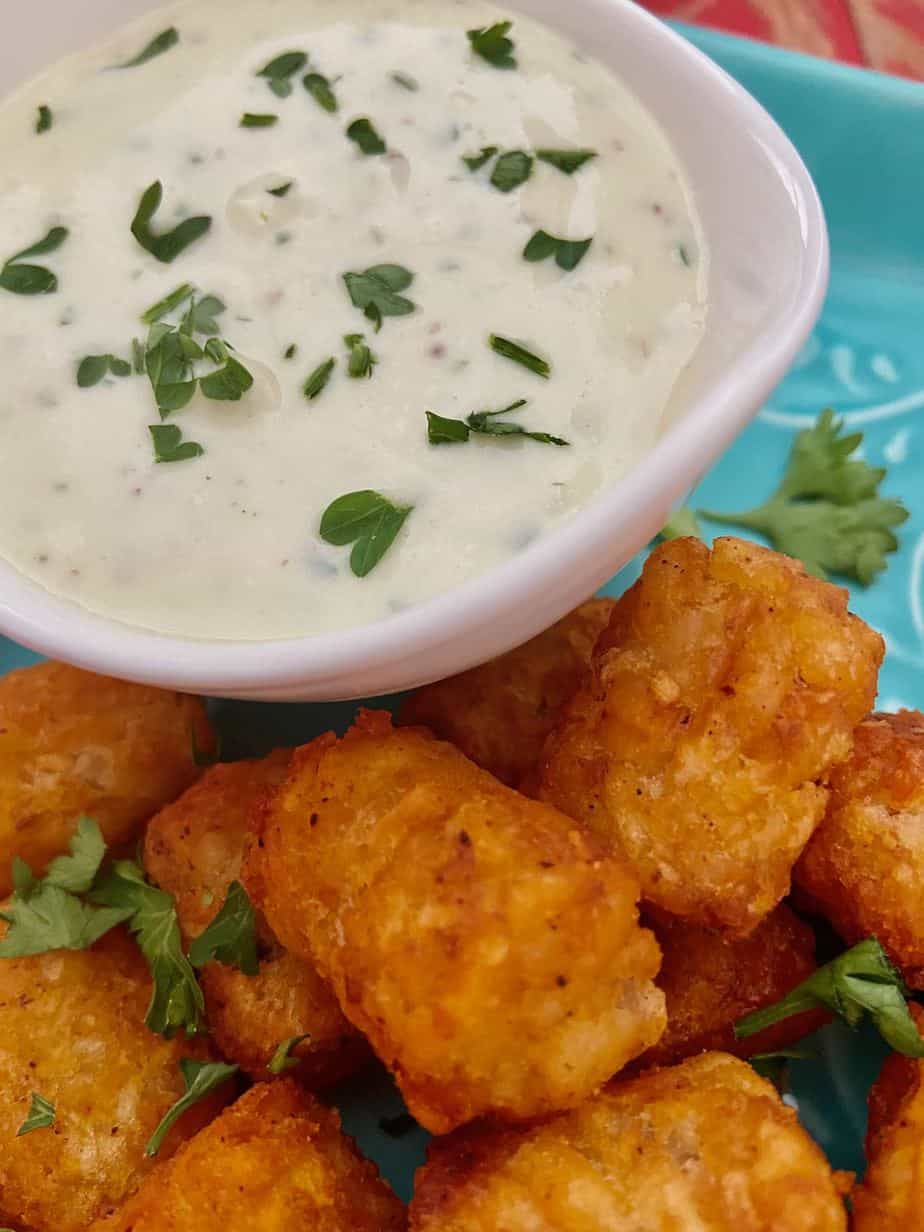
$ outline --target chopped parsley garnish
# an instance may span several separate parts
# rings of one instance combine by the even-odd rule
[[[277,56],[257,72],[256,76],[266,78],[269,86],[276,97],[285,98],[292,94],[293,87],[291,78],[306,66],[308,58],[304,52],[298,51],[290,51]]]
[[[295,181],[294,180],[290,180],[276,187],[268,189],[267,192],[275,197],[280,198],[285,197],[294,185]]]
[[[56,1116],[56,1110],[54,1105],[37,1092],[32,1092],[28,1114],[18,1129],[15,1136],[20,1137],[39,1129],[50,1128],[55,1124]]]
[[[163,263],[170,263],[190,245],[205,234],[209,229],[212,221],[210,216],[198,216],[185,219],[172,230],[158,234],[152,231],[150,224],[162,201],[163,191],[161,183],[155,180],[143,193],[130,228],[139,245]]]
[[[318,72],[310,72],[303,77],[303,85],[306,90],[323,109],[330,113],[335,113],[338,109],[338,102],[329,79]],[[364,153],[370,153],[384,152],[384,146],[382,151],[370,151],[364,150]]]
[[[591,246],[593,237],[580,241],[571,241],[556,237],[541,229],[536,231],[526,245],[522,255],[527,262],[539,262],[554,255],[556,264],[564,271],[569,272],[576,268]]]
[[[195,289],[192,283],[183,283],[145,311],[140,318],[142,322],[149,325],[156,322],[183,303],[193,295]]]
[[[283,353],[283,359],[289,360],[295,357],[298,349],[297,344],[293,343],[287,347]]]
[[[363,117],[352,122],[346,129],[346,134],[349,139],[357,144],[363,155],[372,156],[385,154],[387,150],[386,144],[368,118]]]
[[[77,371],[77,385],[81,388],[88,388],[96,385],[109,373],[118,377],[125,377],[130,375],[132,371],[132,364],[111,354],[87,356],[79,363]]]
[[[534,162],[533,156],[522,150],[513,150],[501,154],[495,165],[490,178],[490,183],[501,192],[508,193],[514,190],[530,178]]]
[[[318,397],[327,385],[337,361],[333,356],[322,362],[315,368],[306,381],[303,390],[305,397],[312,400]]]
[[[38,106],[37,111],[37,116],[35,124],[35,130],[36,134],[41,134],[51,129],[53,124],[53,113],[48,105],[43,104]]]
[[[472,173],[478,171],[498,153],[499,147],[493,145],[482,147],[479,153],[471,155],[463,155],[462,160]]]
[[[274,126],[278,121],[278,115],[271,113],[243,113],[239,122],[239,126],[243,128],[264,128]]]
[[[507,36],[512,26],[512,21],[506,20],[488,27],[469,30],[467,34],[473,52],[498,69],[515,69],[518,63],[513,55],[514,44]]]
[[[682,243],[676,245],[675,252],[677,259],[682,265],[688,268],[693,264],[687,246]]]
[[[213,339],[206,344],[205,353],[216,362],[223,362],[223,366],[216,371],[199,378],[199,388],[202,394],[209,399],[223,401],[239,401],[242,397],[253,385],[253,376],[239,360],[227,353],[227,345],[217,339]]]
[[[467,442],[472,434],[500,437],[518,436],[527,438],[540,443],[563,447],[569,446],[569,442],[544,432],[530,431],[518,424],[498,417],[517,411],[526,404],[526,399],[520,399],[506,407],[496,410],[471,413],[464,421],[445,418],[427,411],[428,443],[435,445]]]
[[[551,371],[550,363],[531,352],[520,344],[492,333],[489,337],[489,346],[496,354],[520,364],[541,377],[548,379]]]
[[[199,333],[209,336],[217,335],[220,331],[218,323],[216,318],[225,311],[226,306],[222,300],[216,296],[208,294],[199,299],[193,301],[184,317],[180,327],[186,334]]]
[[[0,288],[21,295],[31,295],[51,293],[57,290],[58,282],[56,275],[45,267],[29,263],[24,263],[24,259],[54,252],[64,243],[69,233],[65,227],[57,226],[50,229],[40,241],[9,258],[0,269]]]
[[[375,490],[362,490],[346,494],[334,500],[323,513],[320,524],[320,535],[325,542],[338,546],[353,544],[349,566],[356,577],[364,577],[377,565],[391,546],[414,506],[397,506]]]
[[[309,1033],[291,1036],[280,1042],[267,1065],[267,1069],[270,1074],[279,1075],[298,1066],[300,1062],[299,1058],[291,1055],[293,1049],[311,1037]]]
[[[208,926],[189,946],[188,958],[193,967],[200,968],[210,961],[217,961],[225,965],[235,967],[245,975],[254,976],[259,973],[255,913],[249,896],[241,883],[235,879],[229,885],[224,904]]]
[[[587,149],[561,150],[546,148],[542,148],[535,151],[536,158],[556,168],[565,174],[572,175],[587,162],[597,157],[597,151]]]
[[[824,1008],[839,1016],[853,1029],[868,1015],[884,1040],[896,1051],[910,1057],[924,1058],[924,1042],[909,1011],[906,999],[907,991],[899,973],[891,963],[877,939],[868,938],[823,966],[775,1004],[747,1015],[735,1025],[735,1038],[745,1039],[783,1020],[811,1009]]]
[[[346,272],[343,278],[353,305],[363,311],[365,316],[374,323],[376,331],[380,330],[383,317],[407,315],[415,311],[414,303],[398,293],[409,287],[413,280],[413,274],[401,265],[387,263],[371,267],[362,272]]]
[[[824,578],[831,572],[852,577],[867,586],[886,568],[886,556],[899,546],[892,529],[902,524],[910,516],[900,501],[879,497],[878,490],[886,470],[852,457],[862,442],[862,432],[842,435],[843,425],[830,409],[823,412],[814,426],[796,435],[782,482],[769,500],[748,512],[732,514],[700,510],[701,515],[719,523],[745,527],[764,535],[776,550],[802,560],[811,574]]]
[[[174,27],[169,27],[156,36],[133,58],[123,63],[111,67],[115,69],[127,69],[140,66],[171,49],[179,43],[180,39],[178,30]]]
[[[203,455],[205,451],[200,443],[193,441],[183,441],[181,429],[177,425],[163,424],[147,426],[153,442],[156,463],[169,463],[189,460]]]
[[[170,1129],[187,1110],[222,1086],[238,1073],[239,1067],[219,1062],[202,1062],[184,1056],[179,1062],[186,1093],[176,1101],[162,1119],[146,1146],[145,1154],[150,1158],[157,1155]]]
[[[351,334],[344,337],[344,342],[349,351],[348,374],[351,378],[371,378],[378,360],[365,341],[364,334]]]
[[[408,74],[401,71],[394,71],[389,74],[390,78],[396,85],[409,92],[417,92],[419,89],[419,83],[415,78]]]

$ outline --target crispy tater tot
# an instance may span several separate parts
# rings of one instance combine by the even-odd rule
[[[461,750],[466,756],[509,786],[519,786],[537,765],[545,741],[557,723],[563,709],[585,679],[596,640],[608,623],[616,600],[602,598],[589,600],[540,635],[493,661],[418,690],[405,703],[399,716],[402,724],[423,725]]]
[[[895,714],[876,714],[856,730],[853,754],[833,775],[827,812],[793,873],[800,893],[813,909],[826,917],[849,945],[875,935],[911,986],[924,989],[924,714],[906,711]]]
[[[828,1021],[822,1011],[811,1011],[791,1017],[747,1039],[736,1040],[733,1028],[737,1021],[754,1010],[771,1005],[816,971],[813,930],[782,903],[746,938],[736,938],[674,920],[648,920],[662,950],[662,966],[656,982],[665,995],[668,1023],[660,1040],[640,1058],[639,1065],[670,1064],[704,1051],[721,1050],[743,1057],[787,1047]]]
[[[863,1182],[851,1195],[853,1210],[852,1232],[915,1232],[920,1228],[924,1203],[924,1062],[893,1053],[886,1059],[881,1072],[869,1095],[869,1117],[866,1142],[867,1169]],[[909,1007],[920,1032],[924,1035],[924,1010],[914,1003]]]
[[[338,1113],[322,1106],[296,1083],[284,1080],[255,1086],[180,1150],[170,1162],[157,1169],[116,1215],[93,1225],[89,1232],[300,1232],[402,1232],[407,1223],[404,1208],[379,1177],[374,1165],[360,1157],[349,1140],[341,1133]]]
[[[543,754],[540,796],[591,827],[624,856],[640,878],[644,899],[658,908],[701,925],[746,935],[787,894],[793,865],[825,811],[827,772],[849,755],[853,729],[871,708],[884,645],[879,635],[847,611],[847,592],[806,574],[800,563],[750,543],[725,537],[710,550],[697,540],[681,539],[662,545],[649,556],[640,579],[621,599],[595,650],[592,681],[575,698]]]
[[[838,1182],[821,1153],[771,1086],[742,1061],[721,1053],[709,1053],[669,1069],[652,1071],[632,1081],[612,1084],[573,1112],[528,1130],[490,1130],[474,1126],[431,1144],[429,1163],[419,1172],[409,1220],[413,1232],[647,1232],[844,1232],[847,1222]]]
[[[181,1057],[210,1058],[205,1042],[167,1041],[149,1031],[144,1020],[151,993],[150,975],[139,949],[119,928],[85,952],[57,951],[33,957],[0,960],[0,1224],[37,1232],[82,1232],[91,1220],[116,1208],[137,1186],[154,1162],[145,1157],[145,1148],[159,1121],[185,1090],[179,1064]],[[166,1136],[159,1158],[165,1158],[213,1117],[234,1090],[232,1084],[187,1111]],[[35,1091],[55,1106],[54,1125],[16,1137]]]
[[[342,741],[325,736],[297,752],[288,781],[265,807],[257,861],[263,870],[258,889],[271,925],[290,951],[313,957],[338,994],[342,1007],[393,1072],[413,1114],[429,1129],[440,1133],[483,1113],[521,1119],[573,1106],[657,1038],[664,1025],[663,998],[652,983],[659,961],[657,944],[637,922],[637,884],[625,867],[558,811],[516,794],[424,730],[391,728],[390,716],[366,712]]]
[[[10,673],[0,679],[0,896],[11,890],[10,867],[17,854],[40,873],[51,858],[66,850],[79,815],[92,815],[110,845],[133,840],[143,823],[159,808],[176,797],[200,775],[193,756],[194,747],[206,751],[213,747],[213,736],[200,699],[96,675],[56,662],[46,662]]]
[[[290,1056],[300,1063],[291,1075],[315,1087],[338,1080],[369,1056],[363,1041],[344,1018],[334,996],[311,963],[285,952],[264,920],[259,919],[260,973],[252,977],[233,967],[212,961],[201,972],[209,1028],[223,1054],[256,1078],[269,1077],[266,1068],[280,1042],[305,1034],[310,1037],[291,1049]],[[146,869],[155,882],[174,896],[182,932],[187,942],[205,930],[224,902],[230,882],[240,878],[251,812],[266,793],[284,780],[291,753],[281,749],[263,760],[216,765],[171,805],[159,812],[147,827],[144,858]]]

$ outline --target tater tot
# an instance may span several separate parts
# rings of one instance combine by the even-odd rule
[[[10,867],[17,854],[40,873],[51,858],[66,850],[78,816],[85,813],[95,818],[110,845],[134,840],[142,824],[159,808],[176,797],[200,775],[193,758],[194,744],[205,752],[213,747],[213,738],[202,702],[195,698],[95,675],[61,663],[45,662],[9,674],[0,679],[0,896],[11,890]]]
[[[382,1232],[402,1232],[407,1223],[404,1208],[380,1178],[373,1165],[359,1156],[350,1141],[341,1133],[337,1112],[320,1106],[299,1084],[287,1080],[254,1086],[163,1166],[158,1168],[115,1216],[93,1225],[90,1232]]]
[[[866,1143],[867,1169],[863,1182],[852,1193],[853,1232],[915,1232],[920,1228],[924,1203],[924,1062],[893,1053],[887,1059],[869,1097],[869,1118]],[[910,1007],[920,1032],[924,1027],[924,1010],[913,1003]]]
[[[911,986],[924,989],[924,714],[906,711],[896,714],[876,714],[856,730],[853,754],[833,775],[827,813],[796,867],[794,876],[797,886],[813,908],[826,917],[849,945],[871,935],[878,939]]]
[[[340,1079],[369,1055],[363,1041],[342,1015],[334,995],[310,963],[285,952],[264,920],[259,917],[260,971],[255,977],[214,961],[201,971],[209,1028],[223,1054],[256,1078],[269,1077],[266,1068],[280,1042],[302,1035],[310,1036],[289,1052],[300,1063],[291,1075],[315,1087]],[[174,896],[185,941],[202,933],[223,905],[231,881],[240,878],[251,812],[264,795],[284,780],[291,753],[281,750],[260,761],[245,761],[214,766],[176,801],[156,815],[147,829],[144,858],[146,869],[155,882]]]
[[[90,1221],[116,1208],[136,1187],[154,1163],[145,1156],[146,1144],[165,1113],[185,1091],[179,1063],[182,1056],[210,1059],[205,1042],[167,1041],[148,1030],[144,1020],[152,989],[148,969],[135,943],[119,928],[85,952],[57,951],[34,957],[0,960],[0,1224],[37,1232],[83,1232]],[[167,1135],[159,1156],[165,1158],[213,1117],[234,1090],[232,1083],[187,1111]],[[52,1103],[56,1112],[55,1125],[16,1137],[34,1091]]]
[[[843,1232],[847,1224],[838,1181],[824,1157],[771,1086],[741,1060],[711,1052],[673,1068],[649,1072],[632,1081],[612,1084],[577,1110],[525,1131],[471,1128],[431,1144],[429,1162],[419,1173],[409,1222],[412,1232],[697,1232]]]
[[[536,768],[544,744],[557,722],[564,707],[587,676],[595,642],[608,622],[616,600],[602,598],[589,600],[537,637],[491,662],[418,690],[405,702],[400,715],[401,724],[423,725],[461,750],[470,759],[509,786],[519,786]]]
[[[344,1011],[392,1070],[412,1112],[426,1128],[440,1133],[482,1113],[523,1119],[574,1105],[658,1037],[664,1025],[663,998],[652,983],[659,961],[657,944],[637,922],[637,883],[620,862],[603,852],[595,839],[551,807],[521,797],[422,729],[392,729],[389,715],[364,713],[343,741],[325,736],[297,752],[288,781],[266,806],[257,848],[262,901],[272,927],[291,952],[313,956],[339,997]]]
[[[665,995],[668,1023],[662,1038],[638,1062],[644,1065],[672,1063],[707,1050],[721,1050],[743,1057],[786,1048],[825,1023],[828,1017],[819,1010],[796,1015],[746,1039],[736,1040],[733,1029],[736,1022],[750,1012],[774,1003],[815,972],[813,930],[781,903],[747,938],[735,938],[678,920],[648,921],[662,950],[662,966],[656,982]]]
[[[697,540],[681,539],[662,545],[649,556],[640,579],[621,600],[595,650],[592,680],[575,698],[543,754],[540,796],[591,827],[630,863],[640,880],[644,899],[658,908],[702,926],[746,935],[787,894],[793,865],[825,812],[827,773],[850,754],[853,729],[871,708],[884,645],[879,635],[847,611],[847,592],[806,574],[800,563],[750,543],[725,537],[710,550]]]

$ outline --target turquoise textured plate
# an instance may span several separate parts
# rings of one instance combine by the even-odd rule
[[[685,27],[682,32],[731,73],[765,105],[791,137],[814,175],[827,211],[832,241],[833,270],[830,294],[821,323],[793,369],[759,417],[701,484],[694,501],[705,507],[731,511],[750,507],[775,487],[793,435],[829,404],[865,434],[863,453],[872,464],[889,466],[885,493],[902,498],[912,513],[886,575],[868,590],[853,588],[853,608],[885,635],[889,651],[881,680],[881,707],[924,707],[924,213],[924,87]],[[819,1061],[793,1063],[789,1097],[836,1167],[861,1170],[866,1094],[884,1052],[873,1036],[831,1026],[815,1038]],[[410,1196],[413,1172],[422,1159],[426,1136],[419,1130],[401,1133],[393,1121],[403,1106],[385,1074],[374,1070],[336,1093],[347,1126],[404,1197]],[[261,753],[276,745],[300,743],[331,727],[342,730],[354,712],[354,705],[282,706],[221,702],[215,708],[228,758]],[[0,673],[34,660],[32,654],[0,638]],[[628,565],[606,589],[618,595],[638,575],[639,561]]]

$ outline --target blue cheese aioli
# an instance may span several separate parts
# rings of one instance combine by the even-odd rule
[[[58,276],[55,293],[26,296],[0,290],[0,555],[47,589],[106,616],[174,635],[213,639],[277,639],[368,623],[443,592],[512,557],[621,477],[654,444],[673,387],[700,340],[706,311],[707,274],[700,227],[681,169],[662,132],[614,75],[535,22],[481,3],[430,0],[192,0],[154,13],[98,46],[51,68],[0,106],[0,264],[59,224],[70,232],[58,251],[32,259]],[[166,420],[205,451],[194,459],[156,464],[148,425],[160,423],[147,375],[114,376],[80,389],[75,375],[84,356],[111,354],[130,361],[132,339],[146,340],[141,314],[184,281],[225,303],[218,328],[255,381],[239,401],[194,400]],[[335,497],[369,488],[412,510],[387,553],[365,578],[350,571],[350,548],[321,541],[319,518]],[[385,318],[379,333],[346,294],[343,273],[394,263],[412,272],[412,315]],[[504,418],[569,441],[568,447],[474,435],[465,444],[428,444],[426,411],[457,420],[521,400],[528,404]],[[144,250],[129,231],[141,193],[159,179],[164,200],[151,225],[159,233],[190,215],[210,215],[211,229],[166,265]],[[597,154],[572,175],[537,160],[527,182],[507,193],[491,185],[493,160],[472,172],[462,159],[490,145],[500,150],[591,149]],[[521,255],[537,230],[593,244],[571,272]],[[465,31],[510,18],[516,69],[501,69],[474,53]],[[516,341],[552,364],[549,380],[491,351],[491,332]],[[258,70],[288,50],[309,56],[282,98]],[[350,378],[344,336],[362,333],[378,361],[369,378]],[[385,155],[365,155],[345,131],[358,118],[368,118],[388,148]],[[138,67],[114,70],[171,25],[180,42]],[[326,76],[339,104],[329,113],[301,83],[307,70]],[[302,391],[309,374],[329,356],[337,359],[327,386],[310,401]],[[271,126],[241,127],[244,113],[279,117]],[[35,133],[39,106],[51,108],[51,128]]]

